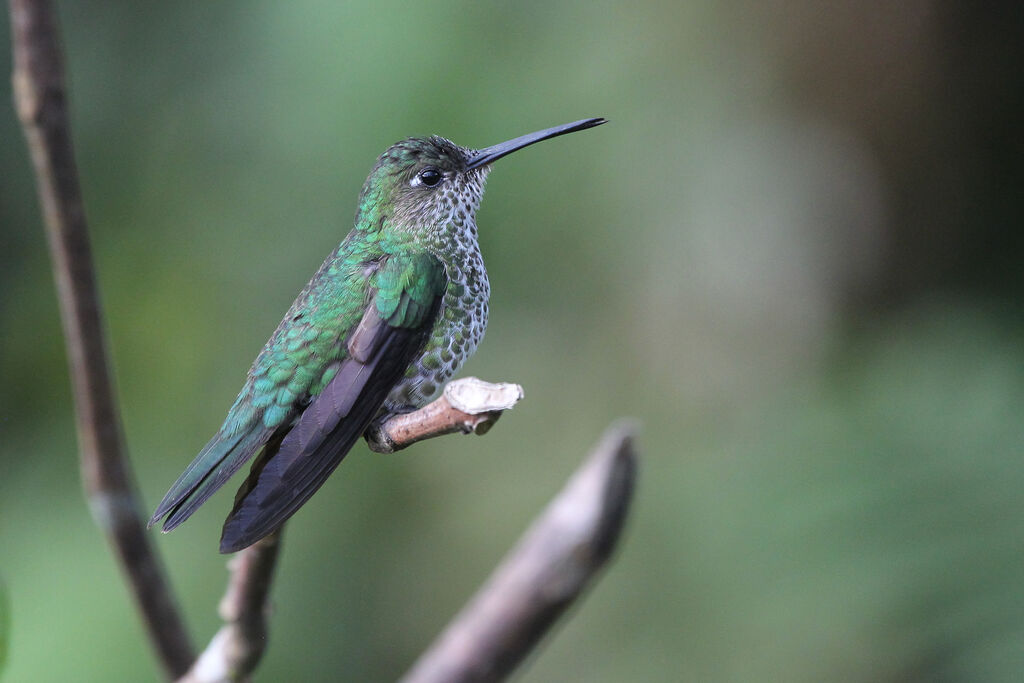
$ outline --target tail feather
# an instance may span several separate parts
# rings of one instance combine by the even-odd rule
[[[229,437],[220,432],[211,439],[166,494],[149,521],[150,528],[163,517],[167,516],[162,528],[163,532],[169,532],[186,520],[264,445],[273,432],[272,428],[267,428],[258,423],[252,429]]]

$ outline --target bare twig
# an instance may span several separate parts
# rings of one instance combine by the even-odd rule
[[[280,530],[237,554],[229,563],[230,576],[227,591],[220,604],[220,614],[225,623],[179,683],[217,683],[244,679],[254,671],[266,647],[267,635],[266,617],[269,592],[280,544]],[[441,398],[414,412],[392,416],[373,427],[367,435],[367,442],[378,452],[394,452],[421,440],[455,432],[484,434],[503,411],[510,408],[523,397],[522,388],[514,384],[492,384],[471,377],[453,381],[447,386]]]
[[[608,430],[598,446],[469,603],[404,677],[403,683],[446,683],[501,680],[529,653],[554,622],[579,595],[606,561],[617,542],[632,494],[636,468],[631,424],[621,422]]]
[[[255,670],[266,648],[267,632],[268,596],[281,543],[281,529],[230,558],[228,566],[231,573],[227,590],[219,605],[219,613],[225,624],[217,633],[189,671],[178,683],[218,683],[224,681],[244,680]]]
[[[524,396],[522,387],[517,384],[505,383],[488,383],[473,376],[452,381],[445,388],[442,396],[426,406],[410,413],[390,416],[382,422],[372,425],[366,435],[366,442],[372,450],[381,453],[393,453],[419,441],[455,432],[485,434],[499,418],[504,410],[510,409]]]
[[[176,676],[187,670],[192,658],[191,647],[160,563],[145,534],[130,468],[124,456],[120,420],[107,360],[100,305],[93,269],[90,244],[71,144],[61,53],[55,16],[48,0],[10,0],[15,102],[31,154],[49,243],[67,347],[76,411],[83,483],[93,516],[108,537],[129,580],[151,640],[168,675]]]

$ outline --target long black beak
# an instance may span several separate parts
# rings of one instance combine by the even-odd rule
[[[476,151],[470,158],[467,164],[467,169],[477,168],[491,163],[515,151],[541,141],[569,133],[587,129],[606,123],[606,118],[591,118],[565,124],[528,134]]]

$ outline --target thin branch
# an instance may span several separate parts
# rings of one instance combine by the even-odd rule
[[[280,530],[239,553],[229,561],[230,576],[227,591],[220,604],[220,616],[225,623],[179,683],[216,683],[245,679],[255,670],[266,647],[269,593],[280,545]],[[453,381],[447,385],[441,398],[414,412],[390,416],[367,431],[367,441],[375,451],[389,453],[402,449],[420,440],[457,432],[484,434],[503,412],[523,398],[522,388],[515,384],[492,384],[470,377]]]
[[[269,601],[268,597],[281,544],[281,529],[230,558],[228,565],[230,576],[227,590],[219,605],[219,613],[225,624],[217,633],[189,671],[178,683],[218,683],[222,681],[244,680],[255,670],[267,646]]]
[[[124,454],[121,424],[108,365],[100,305],[93,268],[89,238],[72,148],[58,30],[52,6],[47,0],[10,0],[14,69],[13,78],[15,101],[32,159],[50,249],[68,354],[75,403],[83,483],[93,517],[108,537],[128,578],[151,640],[168,675],[174,677],[187,670],[193,654],[175,602],[141,520],[132,474]]]
[[[504,678],[531,652],[548,629],[585,588],[608,559],[619,537],[632,495],[636,466],[631,423],[613,425],[592,453],[474,597],[403,678],[403,683],[451,683],[475,681],[495,681]]]
[[[366,442],[372,450],[381,453],[392,453],[422,440],[456,432],[485,435],[505,410],[511,409],[524,395],[522,387],[518,384],[504,383],[489,383],[474,377],[467,377],[450,382],[445,388],[442,396],[426,406],[410,413],[389,416],[382,422],[372,425],[366,435]]]

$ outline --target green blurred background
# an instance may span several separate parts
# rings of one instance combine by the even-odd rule
[[[75,139],[130,449],[143,498],[150,508],[221,422],[253,358],[303,284],[349,228],[358,190],[376,156],[397,138],[434,132],[475,147],[585,116],[606,116],[611,125],[534,147],[497,164],[478,221],[494,291],[487,339],[462,373],[522,383],[527,399],[484,438],[444,438],[389,457],[360,446],[289,526],[274,598],[271,646],[256,680],[387,681],[398,676],[458,609],[615,416],[632,415],[643,421],[641,480],[623,544],[608,573],[526,667],[522,681],[1019,681],[1024,664],[1024,343],[1022,207],[1024,11],[1020,2],[607,2],[433,3],[243,2],[158,4],[89,1],[59,3],[69,65]],[[62,336],[29,163],[11,105],[0,106],[0,562],[10,608],[8,681],[153,680],[159,675],[114,563],[81,498]],[[198,645],[213,635],[226,572],[216,542],[232,493],[224,491],[172,536],[155,535]],[[5,41],[0,72],[11,69]]]

